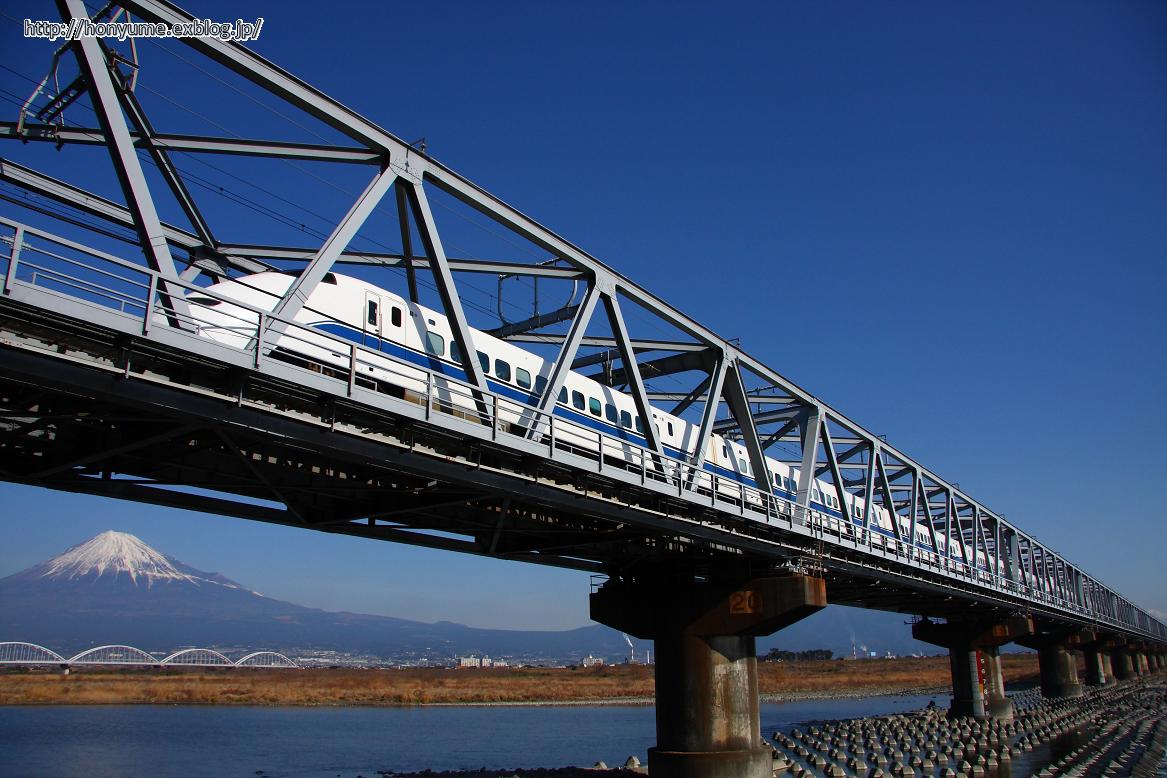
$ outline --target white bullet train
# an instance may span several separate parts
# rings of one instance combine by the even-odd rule
[[[428,373],[465,381],[458,349],[444,315],[363,280],[329,272],[294,319],[303,327],[289,328],[277,339],[275,353],[319,371],[348,375],[351,349],[339,339],[360,345],[358,383],[424,403]],[[647,441],[632,397],[574,372],[568,372],[553,414],[573,423],[556,427],[557,441],[596,456],[601,445],[604,456],[622,458],[639,469]],[[257,316],[253,309],[270,311],[290,286],[296,274],[270,271],[224,281],[205,287],[216,298],[197,290],[186,295],[200,335],[241,349],[255,338]],[[489,390],[515,403],[499,405],[500,422],[519,423],[522,410],[538,403],[554,363],[476,329],[470,331]],[[703,466],[723,493],[740,494],[734,483],[759,490],[744,446],[713,433]],[[815,480],[810,499],[811,521],[833,534],[855,537],[862,524],[864,501],[849,494],[841,505],[831,484]],[[652,420],[667,456],[689,462],[698,434],[697,425],[654,408]],[[773,481],[768,488],[779,499],[795,502],[799,469],[767,458]],[[919,560],[938,565],[947,548],[947,537],[938,535],[934,551],[931,530],[917,522],[914,540]],[[471,395],[438,378],[431,387],[444,407],[472,414],[476,409]],[[890,513],[878,504],[871,505],[872,545],[891,547],[897,536]],[[973,573],[973,545],[954,538],[953,558]],[[984,579],[991,570],[983,550],[975,549],[975,572]],[[901,538],[910,534],[909,519],[896,515]]]

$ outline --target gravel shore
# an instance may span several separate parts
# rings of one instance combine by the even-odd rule
[[[565,768],[464,771],[448,771],[434,772],[428,771],[409,773],[381,773],[382,778],[556,778],[643,778],[647,773],[647,769],[632,769],[616,768],[612,769],[567,767]]]
[[[946,694],[951,693],[951,685],[943,686],[927,686],[910,688],[879,686],[857,687],[834,691],[809,691],[801,692],[795,691],[760,695],[760,701],[764,703],[779,703],[797,700],[818,700],[851,699],[890,696],[917,696]]]

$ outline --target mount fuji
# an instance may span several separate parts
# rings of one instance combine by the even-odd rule
[[[553,659],[591,654],[616,657],[626,655],[627,646],[619,633],[599,625],[561,632],[487,630],[442,621],[433,624],[381,616],[319,610],[263,596],[222,575],[197,570],[155,550],[133,535],[109,530],[47,561],[0,580],[0,640],[18,640],[39,643],[64,654],[107,643],[124,643],[148,650],[167,650],[186,645],[335,651],[398,657],[409,656],[443,659],[466,654],[506,655]]]
[[[553,660],[571,660],[590,654],[616,660],[627,656],[628,647],[621,633],[599,625],[564,631],[517,631],[474,628],[446,621],[427,623],[383,616],[314,609],[264,596],[220,574],[200,571],[154,549],[133,535],[108,530],[58,556],[0,580],[0,641],[25,641],[42,644],[64,654],[103,644],[130,644],[149,651],[166,651],[183,646],[262,648],[289,651],[333,651],[382,657],[444,659],[457,655],[483,654]],[[900,615],[832,606],[757,643],[760,656],[772,647],[794,650],[827,648],[844,657],[856,642],[892,652],[935,651],[911,639]]]

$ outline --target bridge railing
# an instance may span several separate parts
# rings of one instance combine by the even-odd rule
[[[783,529],[974,586],[1033,601],[1099,622],[1130,628],[1129,624],[1073,600],[1053,582],[1015,580],[1002,569],[985,569],[949,554],[930,552],[903,538],[832,517],[682,460],[661,455],[619,435],[609,434],[500,395],[486,392],[441,371],[405,362],[390,354],[222,295],[180,278],[166,277],[141,265],[0,216],[5,251],[0,251],[0,271],[5,295],[20,287],[33,288],[67,300],[116,312],[131,333],[148,337],[154,327],[179,332],[246,356],[251,366],[260,370],[267,360],[335,382],[339,393],[364,401],[378,397],[402,400],[423,408],[425,421],[470,423],[497,442],[542,444],[549,459],[571,458],[571,464],[713,508],[725,515]],[[754,534],[756,525],[738,525]]]

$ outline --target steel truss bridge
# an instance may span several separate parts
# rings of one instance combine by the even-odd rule
[[[705,326],[432,158],[239,44],[194,37],[173,43],[203,67],[228,75],[255,95],[336,135],[335,144],[249,138],[244,120],[216,135],[165,131],[151,122],[140,96],[149,71],[132,48],[90,38],[67,44],[52,60],[49,75],[13,119],[0,126],[14,156],[41,145],[105,148],[123,197],[121,203],[6,157],[0,163],[6,208],[0,252],[0,478],[17,482],[305,528],[605,574],[613,580],[756,578],[796,572],[824,578],[831,602],[958,621],[1027,615],[1059,629],[1092,629],[1126,640],[1167,641],[1167,627],[1054,549]],[[362,189],[317,243],[296,246],[260,233],[265,220],[253,218],[249,242],[227,241],[194,194],[207,188],[189,173],[191,159],[226,165],[273,164],[360,176]],[[371,365],[391,360],[366,333],[355,341],[296,323],[308,297],[335,272],[358,275],[444,313],[466,381],[403,362],[392,381],[370,380]],[[642,446],[583,426],[552,412],[569,370],[630,394],[642,420],[656,407],[691,420],[698,432],[692,455],[669,456],[654,424],[644,424]],[[476,358],[469,301],[484,278],[498,287],[499,318],[473,327],[553,360],[554,366],[531,404],[500,391]],[[222,302],[207,284],[271,269],[292,275],[289,290],[269,309],[239,305],[245,348],[226,346],[200,333],[198,309]],[[757,482],[772,482],[767,456],[800,468],[795,499],[786,499],[705,470],[704,453],[714,432],[742,442]],[[452,256],[438,226],[437,207],[460,209],[506,238],[507,257]],[[98,15],[177,24],[192,17],[167,1],[123,0]],[[818,478],[844,507],[858,496],[865,506],[852,522],[830,523],[811,505]],[[565,304],[504,319],[502,297],[519,283],[545,301],[562,292]],[[357,249],[359,235],[389,223],[400,243],[384,250]],[[329,337],[330,362],[297,357],[295,344]],[[901,518],[890,533],[879,532],[871,515],[874,504]],[[62,18],[87,16],[82,0],[60,0]],[[982,570],[956,552],[958,540],[987,563]],[[914,542],[917,526],[930,530],[930,548]]]
[[[271,651],[259,651],[250,653],[237,660],[232,660],[215,650],[204,648],[189,648],[178,650],[161,659],[140,649],[125,645],[109,645],[90,648],[68,659],[45,647],[27,642],[0,642],[0,666],[37,666],[50,665],[71,666],[225,667],[298,668],[297,663],[280,653]]]

